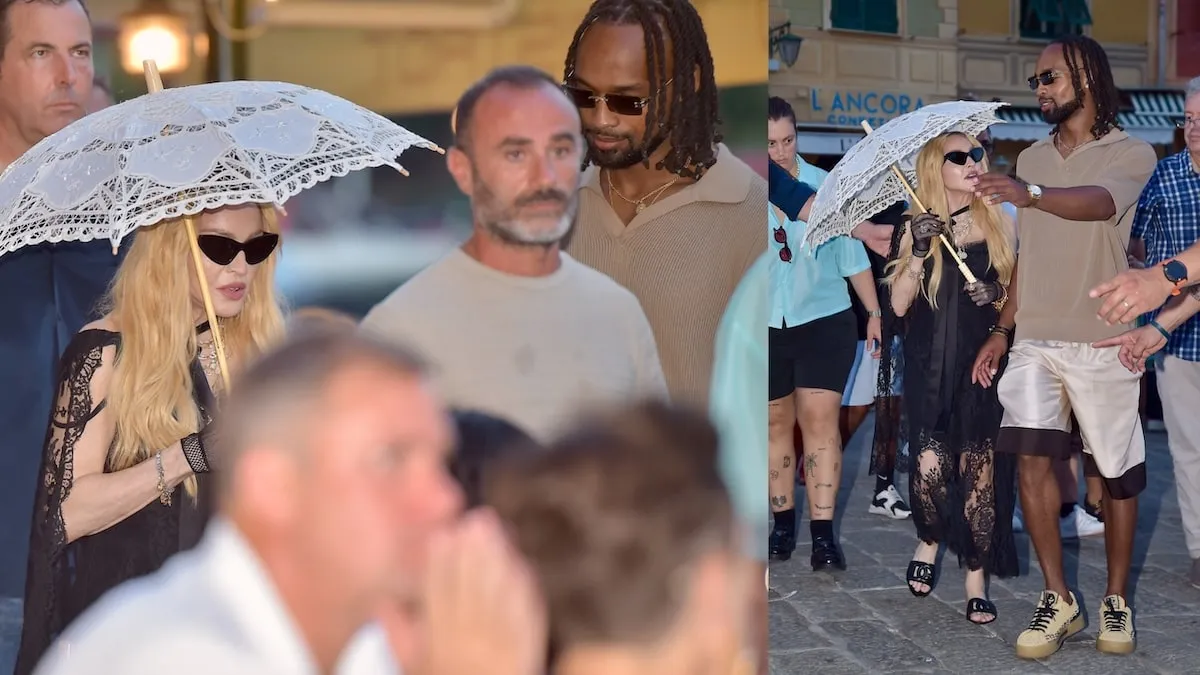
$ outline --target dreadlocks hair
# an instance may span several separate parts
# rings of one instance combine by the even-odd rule
[[[1115,84],[1107,55],[1103,47],[1091,37],[1080,35],[1065,35],[1058,38],[1051,44],[1061,45],[1076,98],[1082,102],[1084,95],[1083,82],[1080,74],[1081,70],[1086,73],[1090,94],[1096,105],[1096,116],[1091,132],[1093,138],[1099,139],[1113,129],[1123,129],[1117,118],[1120,105],[1118,90]],[[1055,135],[1059,133],[1059,125],[1050,132]]]
[[[660,132],[666,129],[670,146],[668,154],[655,168],[665,170],[684,178],[699,179],[716,161],[715,145],[721,141],[718,96],[712,56],[700,16],[689,0],[595,0],[576,31],[565,61],[564,82],[574,79],[578,45],[589,28],[599,22],[620,25],[640,25],[643,29],[651,95],[646,115],[646,133],[641,146],[644,166],[649,167],[649,155]],[[666,47],[668,38],[672,49],[673,69],[667,73]],[[584,160],[585,167],[594,161],[590,148]],[[699,87],[692,87],[697,70],[699,74]],[[669,103],[667,82],[671,82]],[[669,116],[663,110],[669,107]]]

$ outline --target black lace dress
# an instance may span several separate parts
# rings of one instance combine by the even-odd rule
[[[945,543],[969,569],[980,569],[999,577],[1015,576],[1018,571],[1016,550],[1011,525],[1016,496],[1014,455],[994,452],[994,443],[1003,413],[994,387],[984,388],[971,382],[971,368],[999,313],[992,305],[977,306],[962,289],[965,281],[949,256],[945,256],[936,310],[920,295],[909,310],[904,341],[904,399],[909,443],[910,503],[918,536],[922,541]],[[965,245],[966,264],[980,281],[997,281],[997,272],[989,267],[988,250],[984,241]],[[927,260],[924,273],[932,275],[932,260]]]
[[[209,516],[213,485],[206,474],[198,476],[198,492],[195,500],[179,489],[168,507],[157,499],[124,520],[98,533],[66,543],[61,506],[72,488],[74,447],[89,422],[104,407],[105,401],[93,402],[89,383],[104,361],[104,349],[120,346],[120,334],[101,330],[89,330],[79,333],[67,347],[59,363],[57,399],[48,428],[34,508],[24,606],[24,622],[15,675],[29,675],[58,634],[107,591],[128,580],[154,572],[170,557],[197,544]],[[205,419],[214,408],[214,398],[198,360],[191,365],[195,399]]]

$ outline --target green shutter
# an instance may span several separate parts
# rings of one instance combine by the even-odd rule
[[[1053,24],[1063,21],[1063,4],[1061,0],[1041,0],[1038,2],[1034,3],[1037,7],[1036,11],[1041,21],[1048,24]]]
[[[1071,27],[1079,27],[1091,25],[1092,21],[1086,0],[1064,0],[1064,10],[1065,20]]]
[[[856,30],[864,30],[864,0],[833,0],[830,15],[831,24],[833,28]]]
[[[868,31],[892,34],[897,34],[899,30],[897,0],[864,0],[864,29]]]

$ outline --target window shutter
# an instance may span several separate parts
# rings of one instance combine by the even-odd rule
[[[835,28],[857,30],[864,30],[863,16],[864,12],[864,0],[833,0],[830,15],[831,26]]]
[[[1064,9],[1065,19],[1068,24],[1073,27],[1080,27],[1092,24],[1092,19],[1087,5],[1086,0],[1064,0]]]
[[[882,33],[897,34],[899,29],[897,0],[863,0],[865,30]]]

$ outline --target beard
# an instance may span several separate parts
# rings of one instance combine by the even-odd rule
[[[629,168],[643,162],[651,155],[661,147],[666,140],[666,136],[662,134],[653,137],[642,145],[637,144],[631,135],[623,135],[619,137],[629,142],[629,149],[618,149],[603,151],[597,149],[590,142],[593,136],[600,135],[596,130],[585,130],[585,138],[588,142],[588,154],[592,162],[601,168],[611,170],[621,170]]]
[[[478,222],[497,239],[514,246],[547,247],[560,243],[571,230],[578,205],[578,193],[574,191],[568,195],[559,190],[548,188],[521,195],[511,204],[502,204],[493,191],[475,174],[475,194],[472,198],[472,203]],[[549,202],[561,204],[561,213],[556,217],[552,215],[531,218],[522,216],[522,208],[529,205]]]
[[[1046,110],[1041,112],[1044,121],[1048,124],[1055,126],[1063,123],[1076,113],[1082,109],[1082,103],[1079,98],[1074,98],[1076,99],[1060,105],[1055,102],[1052,107]]]

